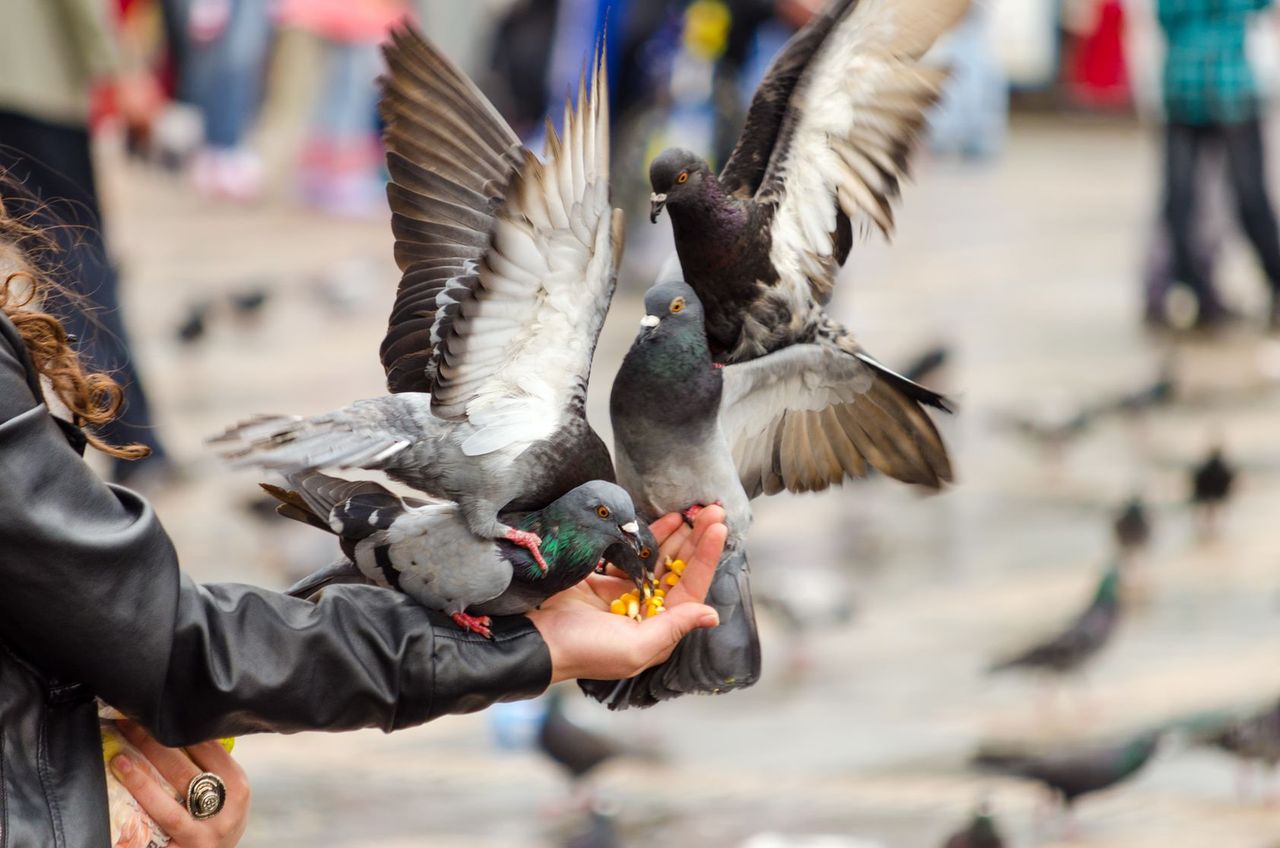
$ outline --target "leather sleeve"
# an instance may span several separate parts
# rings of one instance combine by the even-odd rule
[[[371,726],[389,730],[421,723],[444,714],[475,711],[497,700],[531,697],[547,687],[551,672],[549,650],[532,624],[522,615],[497,622],[493,642],[462,632],[397,593],[373,587],[333,587],[315,604],[246,585],[197,585],[179,573],[175,551],[148,502],[131,491],[103,484],[72,448],[28,384],[24,365],[5,332],[0,333],[0,639],[36,668],[58,681],[79,683],[150,728],[167,745],[185,744],[211,737],[257,731],[339,730]]]

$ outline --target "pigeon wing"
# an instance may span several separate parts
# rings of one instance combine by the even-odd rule
[[[517,136],[473,83],[412,27],[395,30],[384,50],[388,69],[381,82],[380,112],[384,122],[395,254],[402,276],[380,353],[390,392],[432,392],[435,380],[434,348],[455,314],[458,300],[474,282],[474,265],[487,249],[500,200],[522,160],[522,147]]]
[[[772,209],[770,258],[783,285],[797,302],[830,300],[836,269],[845,261],[852,241],[851,223],[860,231],[875,228],[890,236],[894,225],[892,205],[908,172],[910,150],[924,122],[926,109],[936,100],[946,71],[921,64],[922,54],[967,10],[970,0],[862,0],[839,4],[829,13],[838,15],[793,85],[754,199]]]
[[[952,478],[948,455],[937,429],[919,404],[926,403],[946,409],[943,398],[893,373],[868,355],[817,344],[793,345],[757,359],[725,367],[720,422],[748,497],[784,491],[819,491],[850,477],[864,477],[869,466],[905,482],[937,488]]]
[[[432,409],[442,419],[467,418],[476,429],[461,445],[465,455],[485,455],[517,442],[531,443],[549,437],[583,401],[594,350],[615,286],[622,236],[622,213],[611,208],[609,197],[609,119],[603,56],[596,57],[589,94],[585,74],[580,83],[576,107],[566,102],[562,141],[549,126],[545,163],[526,151],[496,216],[488,247],[474,266],[474,283],[465,290],[438,343]]]

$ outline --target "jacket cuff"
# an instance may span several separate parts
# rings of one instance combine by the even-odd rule
[[[433,624],[432,670],[410,670],[413,680],[406,681],[405,692],[419,692],[424,686],[430,689],[422,698],[402,698],[402,704],[422,704],[427,714],[411,716],[402,708],[396,723],[399,727],[413,725],[449,714],[461,714],[479,711],[499,701],[512,701],[533,698],[544,692],[551,682],[552,670],[550,651],[539,631],[526,616],[493,617],[492,640],[459,629],[450,622]]]

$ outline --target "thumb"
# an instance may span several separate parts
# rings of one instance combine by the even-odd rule
[[[697,629],[717,627],[719,623],[719,616],[715,609],[704,604],[688,602],[680,604],[671,608],[666,612],[644,620],[640,629],[645,637],[645,654],[651,658],[646,667],[665,660],[683,637]]]

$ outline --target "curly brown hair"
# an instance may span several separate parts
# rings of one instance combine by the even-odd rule
[[[38,373],[47,380],[56,396],[72,414],[74,423],[82,429],[89,444],[112,457],[137,460],[148,455],[151,449],[142,445],[113,446],[104,440],[93,430],[115,419],[123,403],[123,391],[109,375],[85,371],[61,321],[55,316],[41,310],[42,295],[56,288],[67,302],[82,308],[76,296],[56,284],[52,271],[58,252],[55,241],[27,216],[10,214],[5,205],[5,196],[21,191],[8,176],[0,171],[0,310],[17,328]]]

